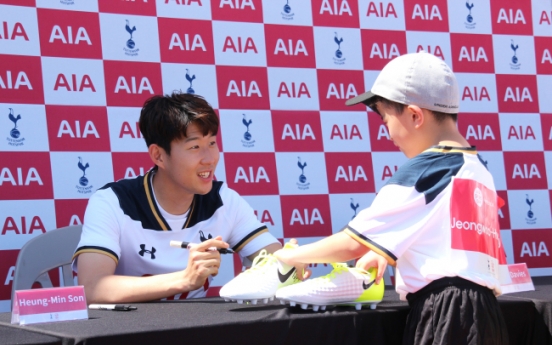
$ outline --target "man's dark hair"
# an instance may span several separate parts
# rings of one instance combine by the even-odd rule
[[[145,102],[142,108],[139,121],[140,130],[145,140],[148,147],[152,144],[156,144],[165,150],[168,155],[170,155],[170,148],[172,140],[178,140],[186,137],[187,128],[191,123],[195,124],[203,135],[217,135],[219,126],[219,119],[211,106],[203,97],[196,95],[183,93],[175,91],[170,95],[157,95],[150,98]]]
[[[392,108],[397,114],[402,114],[407,105],[393,101],[387,99],[379,96],[376,96],[367,101],[363,103],[379,115],[381,115],[377,107],[379,103],[383,104],[388,107]],[[446,118],[451,118],[455,122],[457,122],[457,114],[452,114],[434,111],[430,110],[438,123],[442,123]]]

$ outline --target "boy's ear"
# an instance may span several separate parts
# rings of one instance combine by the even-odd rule
[[[422,126],[425,121],[425,114],[423,110],[418,106],[414,105],[409,105],[407,108],[408,114],[415,128],[420,128],[418,127]]]
[[[165,150],[156,144],[151,144],[148,148],[148,153],[153,163],[159,167],[164,168],[164,160]]]

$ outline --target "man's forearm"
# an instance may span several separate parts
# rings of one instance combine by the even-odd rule
[[[108,275],[100,278],[93,282],[83,282],[88,303],[119,303],[142,302],[155,300],[194,290],[197,288],[185,283],[181,272],[174,273],[164,274],[145,277],[139,277],[112,275]]]

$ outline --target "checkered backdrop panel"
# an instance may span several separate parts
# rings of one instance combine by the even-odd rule
[[[383,184],[406,159],[393,145],[379,117],[362,106],[344,107],[344,101],[370,88],[381,68],[393,57],[423,49],[445,60],[457,74],[461,92],[460,132],[479,150],[495,178],[497,189],[507,205],[500,210],[500,221],[508,262],[527,262],[532,276],[552,274],[552,221],[551,217],[552,173],[552,7],[551,1],[477,0],[211,0],[0,0],[0,311],[8,311],[15,261],[20,248],[31,238],[58,227],[81,223],[88,197],[107,182],[142,174],[152,166],[137,124],[140,106],[149,96],[179,90],[202,95],[213,105],[221,119],[220,145],[222,154],[215,176],[243,195],[278,239],[298,238],[304,244],[339,231],[360,209],[368,207]],[[213,294],[242,267],[237,255],[223,260],[223,271],[214,281]]]

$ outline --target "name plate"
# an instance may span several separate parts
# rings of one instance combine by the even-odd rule
[[[503,294],[534,290],[534,286],[532,280],[525,263],[520,263],[518,264],[502,265],[499,267],[500,275],[501,289]]]
[[[21,325],[46,322],[51,322],[84,319],[88,319],[88,312],[84,290],[84,286],[68,287],[50,288],[26,290],[15,290],[14,297],[11,323]]]

